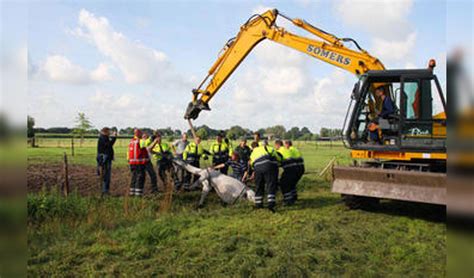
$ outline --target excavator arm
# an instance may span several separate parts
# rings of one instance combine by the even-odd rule
[[[357,75],[360,75],[370,70],[381,70],[385,69],[381,62],[359,46],[353,39],[347,38],[339,38],[316,27],[300,19],[292,19],[280,13],[275,9],[261,14],[254,15],[242,26],[237,36],[226,43],[218,58],[209,70],[207,75],[197,89],[193,89],[193,98],[186,111],[185,115],[185,119],[196,119],[202,110],[210,110],[209,106],[209,102],[228,78],[256,45],[264,39],[268,39],[275,42],[300,51],[320,60],[348,71]],[[289,32],[283,28],[276,25],[276,20],[278,15],[290,21],[298,27],[303,29],[317,37],[316,39],[303,37]],[[350,49],[343,44],[343,42],[352,42],[356,45],[357,50]]]

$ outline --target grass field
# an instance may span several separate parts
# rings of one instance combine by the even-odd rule
[[[253,277],[350,276],[379,277],[383,276],[436,277],[445,276],[446,228],[442,211],[431,206],[398,202],[382,202],[379,208],[370,211],[348,210],[340,201],[339,196],[330,192],[330,182],[316,175],[334,155],[340,164],[349,164],[348,152],[340,145],[328,146],[297,142],[304,155],[308,173],[299,184],[300,200],[294,208],[278,207],[275,215],[266,210],[253,210],[251,204],[243,202],[233,206],[222,206],[215,195],[209,198],[205,209],[194,209],[200,193],[194,192],[175,195],[171,211],[167,213],[159,212],[160,198],[131,199],[123,197],[102,199],[92,196],[85,197],[74,195],[64,198],[48,193],[28,194],[28,271],[31,276],[153,276],[234,276]],[[40,148],[28,149],[28,162],[33,164],[54,163],[59,162],[64,151],[70,153],[68,142],[61,146],[55,141],[40,143]],[[94,165],[95,141],[87,140],[82,147],[76,146],[75,156],[69,158],[74,164]],[[118,141],[116,149],[115,172],[124,169],[126,142]]]

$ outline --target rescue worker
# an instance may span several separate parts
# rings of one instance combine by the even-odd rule
[[[245,137],[242,137],[238,146],[236,147],[234,151],[237,152],[241,160],[248,162],[250,158],[251,151],[252,151],[250,147],[247,145],[247,141]]]
[[[142,148],[147,148],[147,153],[149,159],[146,163],[145,166],[145,170],[148,175],[150,176],[151,184],[151,192],[153,193],[158,193],[157,177],[153,164],[150,158],[150,152],[148,149],[149,146],[153,143],[154,139],[155,138],[150,137],[148,133],[147,132],[143,132],[142,139],[140,143]],[[146,178],[146,173],[145,175]]]
[[[178,159],[183,159],[183,155],[184,151],[188,145],[189,143],[188,138],[186,133],[181,134],[181,139],[176,140],[173,144],[173,150],[175,157],[180,158]],[[175,183],[176,187],[180,188],[182,185],[184,181],[185,171],[182,167],[176,167],[175,170],[176,175],[175,176]]]
[[[140,140],[143,133],[138,129],[134,129],[134,136],[131,140],[128,147],[127,158],[130,168],[132,176],[131,178],[130,193],[131,196],[143,196],[143,191],[145,179],[145,163],[149,160],[148,156],[147,149],[141,147]]]
[[[297,192],[297,184],[304,174],[305,170],[304,161],[303,157],[300,151],[294,146],[293,145],[291,140],[285,140],[284,144],[286,148],[290,150],[291,152],[291,156],[294,162],[296,163],[297,167],[297,174],[293,184],[291,184],[291,191],[290,189],[293,198],[293,202],[294,202],[298,199]]]
[[[195,141],[188,144],[185,149],[183,153],[183,160],[190,165],[195,167],[200,168],[200,159],[201,157],[206,160],[207,160],[207,156],[208,152],[202,147],[201,142],[201,137],[197,136],[196,135]],[[192,184],[191,180],[192,174],[188,172],[186,172],[184,178],[184,184],[183,184],[185,189],[188,189],[191,184]],[[181,188],[177,187],[176,190],[180,189]]]
[[[247,177],[250,177],[252,174],[253,173],[249,163],[250,157],[252,150],[247,144],[247,141],[245,137],[242,137],[240,140],[239,145],[235,148],[235,152],[237,152],[241,160],[245,162],[247,165],[247,173],[248,171]],[[243,180],[244,184],[246,181],[247,180]]]
[[[212,155],[212,166],[215,166],[221,164],[226,163],[229,157],[229,148],[227,144],[223,141],[224,135],[222,132],[217,135],[216,142],[215,142],[211,145],[210,152]],[[227,174],[228,170],[228,166],[226,166],[222,168],[221,167],[220,172],[224,174]]]
[[[155,139],[152,144],[148,148],[153,157],[156,161],[157,165],[157,169],[158,175],[161,180],[164,187],[166,188],[168,184],[168,177],[174,176],[172,171],[173,167],[172,160],[172,150],[170,146],[166,143],[162,141],[161,135],[157,130],[155,133]]]
[[[261,144],[260,140],[261,138],[260,133],[256,131],[255,133],[254,131],[254,141],[252,141],[257,143],[257,146],[260,146]]]
[[[98,173],[101,177],[102,185],[102,195],[104,196],[109,194],[111,176],[112,162],[114,159],[114,151],[113,146],[116,141],[117,132],[115,130],[110,138],[110,128],[104,127],[101,131],[98,141],[97,150],[97,159]]]
[[[266,191],[267,195],[267,206],[270,211],[275,212],[277,184],[278,178],[278,162],[280,159],[273,148],[269,146],[256,146],[256,142],[251,144],[255,147],[251,153],[250,160],[251,166],[254,170],[255,182],[256,186],[255,205],[257,209],[263,208],[263,197]]]
[[[224,140],[225,144],[227,144],[229,152],[229,157],[233,154],[234,150],[233,152],[233,147],[232,142],[228,139],[230,138],[225,137]]]
[[[220,164],[213,167],[214,170],[218,170],[226,166],[231,168],[232,169],[232,173],[230,176],[240,181],[244,182],[244,181],[247,177],[248,173],[247,169],[248,165],[248,162],[241,160],[238,153],[237,152],[233,152],[231,158],[225,163]]]
[[[294,202],[293,194],[292,190],[298,179],[299,169],[297,164],[293,157],[292,152],[290,149],[283,146],[283,142],[280,140],[275,140],[275,148],[281,160],[281,167],[283,168],[283,172],[280,178],[279,183],[283,196],[284,205],[292,205]]]

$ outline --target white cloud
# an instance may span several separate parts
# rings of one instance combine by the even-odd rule
[[[404,40],[387,40],[379,38],[374,38],[373,41],[372,50],[373,54],[377,57],[382,61],[394,62],[401,61],[406,61],[407,57],[412,56],[412,52],[415,46],[417,34],[415,32],[408,34]]]
[[[400,0],[396,1],[392,0],[379,0],[375,1],[361,0],[340,0],[335,5],[335,9],[337,14],[347,25],[363,29],[364,30],[379,38],[388,39],[401,39],[405,38],[406,30],[411,28],[411,26],[407,19],[413,5],[413,0]]]
[[[316,3],[318,1],[306,0],[295,0],[296,3],[301,6],[305,8],[309,7],[312,4]]]
[[[262,5],[259,5],[252,10],[252,14],[261,14],[269,10],[275,9],[273,8],[275,7],[271,7]]]
[[[100,53],[111,59],[111,60],[121,72],[125,78],[126,82],[134,84],[139,83],[152,83],[156,82],[164,84],[168,83],[170,80],[176,83],[182,82],[180,77],[170,69],[171,64],[166,54],[162,52],[149,47],[139,42],[131,40],[121,33],[117,31],[112,27],[107,18],[103,17],[99,17],[86,10],[82,9],[79,14],[79,27],[75,29],[72,33],[78,36],[86,39],[98,49]]]
[[[50,55],[40,67],[39,73],[45,75],[49,80],[77,84],[90,84],[88,83],[110,80],[111,78],[109,70],[109,66],[103,63],[98,65],[96,69],[89,71],[85,69],[78,65],[72,63],[67,57],[60,55]]]
[[[151,93],[147,91],[130,93],[126,92],[116,92],[106,91],[98,89],[95,93],[88,98],[86,109],[90,115],[90,119],[96,119],[95,126],[109,126],[113,125],[121,127],[135,126],[144,127],[144,126],[154,128],[170,126],[177,128],[186,129],[187,125],[183,119],[183,107],[179,107],[175,104],[158,99]]]
[[[101,81],[111,80],[112,78],[110,74],[110,72],[111,66],[108,65],[104,63],[102,63],[98,65],[96,69],[91,72],[91,78],[92,80]]]
[[[311,78],[309,67],[314,65],[314,61],[311,57],[299,52],[272,42],[265,41],[260,44],[221,89],[219,94],[211,101],[212,113],[204,112],[200,116],[198,124],[206,124],[220,128],[225,128],[236,123],[253,129],[271,125],[282,124],[288,128],[295,126],[306,126],[314,131],[318,131],[320,127],[341,127],[349,99],[353,81],[349,78],[350,74],[336,68],[332,74],[326,74],[320,79]]]
[[[372,38],[372,44],[370,50],[384,62],[387,67],[387,62],[397,64],[406,63],[407,57],[413,52],[416,42],[416,32],[413,27],[408,18],[413,6],[413,0],[402,0],[396,1],[390,0],[368,1],[341,0],[335,3],[335,11],[338,17],[347,25],[367,32]]]

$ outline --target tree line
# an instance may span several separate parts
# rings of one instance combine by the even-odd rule
[[[205,125],[195,127],[196,133],[204,140],[215,137],[220,133],[225,133],[226,137],[232,140],[236,140],[243,137],[247,138],[251,138],[255,131],[265,137],[296,140],[317,140],[321,138],[327,138],[336,139],[341,138],[342,130],[340,129],[328,128],[322,127],[318,133],[313,133],[308,127],[293,127],[287,130],[283,125],[279,125],[253,130],[236,125],[226,129],[215,129]],[[75,134],[82,138],[86,134],[98,134],[99,130],[95,128],[86,116],[82,113],[78,113],[76,120],[76,126],[72,128],[64,127],[38,128],[34,127],[34,119],[28,115],[28,137],[32,137],[35,133],[56,134]],[[183,131],[169,127],[165,128],[154,129],[147,127],[138,128],[152,135],[155,131],[159,131],[162,136],[169,138],[176,138],[180,137]],[[126,136],[132,136],[135,127],[128,127],[119,129],[116,127],[112,127],[112,131],[117,131],[119,135]],[[184,131],[191,137],[191,129]]]

